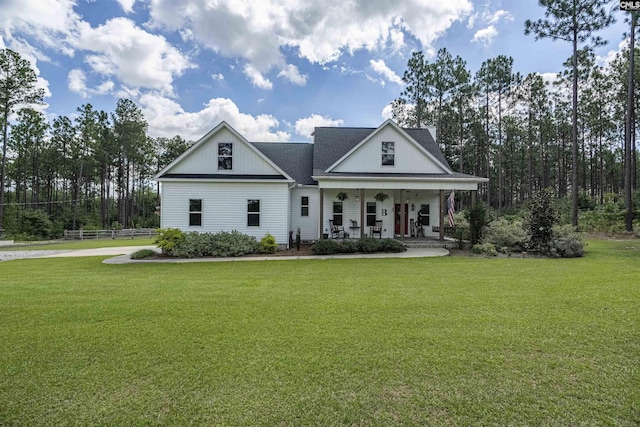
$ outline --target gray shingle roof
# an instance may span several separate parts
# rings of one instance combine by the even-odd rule
[[[298,184],[309,185],[317,184],[311,177],[313,173],[312,160],[313,162],[313,144],[305,143],[288,143],[266,142],[251,142],[256,148],[294,179]]]
[[[313,165],[314,174],[318,175],[342,157],[350,150],[376,130],[376,128],[347,128],[325,127],[316,127],[314,132],[315,144],[314,142]],[[448,164],[437,144],[427,129],[403,129],[408,135],[429,152],[439,161],[450,169]]]

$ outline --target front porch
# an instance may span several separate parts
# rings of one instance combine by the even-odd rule
[[[448,224],[446,208],[446,199],[451,193],[452,189],[410,189],[361,188],[357,189],[345,188],[324,188],[320,187],[320,237],[325,238],[348,237],[355,238],[371,237],[392,238],[413,244],[432,244],[436,242],[445,242],[445,228]],[[471,201],[475,200],[475,190],[464,189],[461,191],[471,191]]]

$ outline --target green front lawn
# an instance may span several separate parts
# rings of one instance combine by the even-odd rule
[[[584,259],[494,259],[454,257],[419,259],[370,259],[168,264],[103,265],[100,258],[17,260],[0,264],[0,425],[230,425],[297,426],[366,425],[639,425],[640,415],[640,241],[590,241]]]
[[[108,247],[143,246],[154,245],[155,238],[139,238],[129,239],[105,239],[83,240],[64,240],[53,242],[43,242],[31,244],[26,242],[15,245],[0,247],[0,250],[8,251],[25,250],[65,250],[90,249]]]

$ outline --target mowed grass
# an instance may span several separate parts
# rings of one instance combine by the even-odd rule
[[[20,244],[0,247],[0,251],[35,250],[71,250],[90,249],[108,247],[139,246],[143,246],[154,245],[155,238],[138,238],[132,239],[104,239],[82,240],[64,240],[52,242],[39,242],[32,244],[25,242],[20,242]]]
[[[227,425],[231,426],[436,425],[638,425],[640,421],[640,241],[591,241],[584,259],[486,259],[480,258],[374,259],[168,264],[102,265],[99,258],[22,260],[0,263],[0,425]]]

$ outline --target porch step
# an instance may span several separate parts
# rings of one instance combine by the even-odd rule
[[[453,248],[457,247],[457,243],[453,240],[446,240],[442,241],[436,240],[405,240],[404,243],[405,247],[410,248]]]

